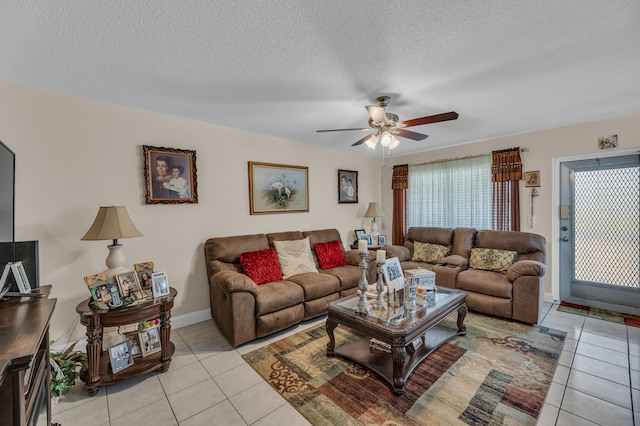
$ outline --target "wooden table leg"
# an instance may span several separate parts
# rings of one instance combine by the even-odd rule
[[[164,372],[168,371],[171,358],[170,338],[171,326],[171,311],[165,311],[160,314],[161,322],[160,338],[162,347],[161,351],[162,351],[161,361],[163,365],[159,370],[164,373]]]
[[[405,381],[403,373],[406,360],[406,349],[404,344],[398,345],[392,345],[393,375],[393,384],[394,392],[398,395],[402,395],[405,391]]]
[[[457,311],[458,312],[457,323],[458,331],[457,335],[462,335],[466,334],[466,327],[464,324],[464,320],[468,311],[467,305],[463,304]]]
[[[334,356],[335,342],[335,340],[334,331],[338,324],[338,323],[330,319],[327,319],[326,324],[326,328],[327,334],[329,338],[329,342],[327,344],[327,356]]]
[[[97,394],[101,385],[99,370],[100,362],[100,358],[102,350],[102,326],[91,323],[87,325],[87,346],[86,346],[88,366],[86,385],[89,396],[93,396]]]

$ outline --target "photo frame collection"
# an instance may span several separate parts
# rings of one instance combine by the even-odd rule
[[[358,240],[367,240],[368,247],[383,246],[387,244],[387,238],[385,234],[381,234],[376,237],[372,236],[371,234],[367,234],[364,229],[356,229],[355,231],[356,241],[356,245]]]
[[[94,275],[85,276],[84,280],[90,292],[92,301],[99,309],[114,309],[125,306],[130,306],[154,298],[165,296],[170,293],[169,281],[165,272],[153,272],[153,262],[142,263],[134,264],[134,269],[111,278],[104,272]],[[153,279],[154,273],[156,276],[156,286],[153,285]]]
[[[114,345],[109,347],[108,351],[112,373],[114,374],[135,364],[134,358],[141,357],[145,357],[160,352],[162,348],[160,331],[159,322],[153,322],[154,326],[148,327],[141,323],[138,325],[138,329],[133,331],[122,333],[122,341]]]

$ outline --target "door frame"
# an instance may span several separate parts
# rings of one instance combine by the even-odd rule
[[[554,301],[560,301],[560,263],[559,259],[560,247],[560,222],[559,218],[560,208],[560,166],[563,162],[630,155],[635,155],[640,154],[640,150],[637,148],[620,149],[616,148],[603,150],[584,154],[555,157],[552,158],[551,218],[551,264],[552,296]]]

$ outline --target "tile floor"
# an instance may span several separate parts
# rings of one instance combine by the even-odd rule
[[[303,329],[324,322],[325,316],[258,341],[232,348],[211,320],[172,331],[172,340],[177,347],[168,373],[153,373],[129,382],[103,387],[95,397],[88,397],[81,382],[60,400],[53,410],[53,421],[65,426],[82,425],[131,425],[152,423],[157,426],[166,425],[306,425],[310,424],[244,362],[241,355]],[[545,314],[542,324],[569,333],[538,424],[543,425],[634,425],[634,417],[640,426],[640,329],[556,311],[556,305],[545,304]]]

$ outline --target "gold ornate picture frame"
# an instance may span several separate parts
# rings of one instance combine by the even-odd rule
[[[309,212],[308,167],[300,166],[255,162],[248,162],[249,185],[250,215],[261,214],[304,212]]]
[[[173,204],[198,203],[197,190],[196,161],[196,151],[143,145],[145,192],[145,204]]]

